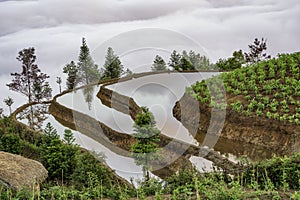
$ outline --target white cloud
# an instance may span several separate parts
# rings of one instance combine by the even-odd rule
[[[72,24],[95,24],[113,22],[151,19],[179,11],[193,9],[200,6],[208,6],[209,4],[204,1],[193,0],[179,1],[168,0],[158,1],[123,0],[116,1],[108,0],[62,0],[39,0],[37,1],[8,1],[0,3],[0,18],[4,20],[0,24],[0,29],[3,30],[1,34],[5,34],[21,30],[25,28],[36,28],[56,26],[67,23]]]

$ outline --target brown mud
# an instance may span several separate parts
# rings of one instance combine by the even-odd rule
[[[253,145],[256,147],[263,149],[269,149],[269,152],[272,152],[278,155],[292,154],[300,151],[300,127],[295,125],[280,122],[260,117],[248,117],[228,108],[226,110],[225,122],[221,129],[216,129],[216,132],[211,131],[208,134],[208,130],[214,130],[208,127],[218,127],[222,122],[222,117],[217,115],[219,114],[214,112],[214,120],[211,120],[212,110],[208,105],[200,103],[195,99],[186,93],[176,104],[173,109],[173,114],[176,119],[182,122],[185,127],[189,130],[198,132],[195,138],[201,143],[207,134],[218,136],[226,139],[242,146]],[[248,149],[247,153],[251,155],[257,154],[258,152]],[[200,109],[201,113],[196,111]]]

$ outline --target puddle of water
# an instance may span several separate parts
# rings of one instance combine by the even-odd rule
[[[198,144],[197,142],[184,126],[174,118],[172,113],[173,107],[177,101],[181,98],[185,91],[185,88],[196,82],[211,77],[217,73],[173,73],[171,74],[160,74],[147,76],[108,86],[108,88],[118,92],[119,93],[133,98],[139,106],[147,106],[154,115],[157,122],[157,126],[162,132],[171,137],[173,137],[191,144]],[[92,97],[89,107],[86,101],[86,94],[82,89],[75,92],[64,95],[58,98],[57,102],[67,107],[89,115],[89,116],[93,117],[107,125],[111,128],[115,130],[131,134],[133,122],[129,116],[103,105],[100,100],[96,97],[96,92],[100,90],[100,86],[95,86],[91,93]],[[131,176],[136,173],[133,166],[132,168],[133,159],[125,160],[121,161],[116,159],[113,155],[105,153],[109,159],[107,161],[112,169],[114,163],[123,163],[128,166],[126,168],[127,173],[122,170],[122,177],[130,178],[127,174]],[[201,172],[203,167],[207,170],[212,170],[212,162],[202,158],[193,156],[190,160]],[[97,147],[89,142],[84,147],[91,150],[91,147],[94,151]],[[135,178],[140,178],[143,173],[139,173]],[[113,161],[109,164],[109,160]]]
[[[234,162],[235,162],[239,161],[241,157],[245,157],[246,156],[249,160],[250,161],[260,161],[264,159],[271,158],[274,153],[275,152],[268,149],[268,148],[248,143],[238,142],[240,141],[235,141],[224,138],[219,138],[216,144],[213,143],[213,146],[210,146],[208,141],[208,145],[208,146],[219,152],[230,160]],[[198,133],[196,138],[199,143],[203,142],[205,137],[208,140],[209,136],[203,133]]]
[[[147,106],[154,115],[157,122],[157,127],[166,135],[186,142],[192,144],[202,144],[204,141],[205,135],[200,135],[198,134],[196,139],[194,139],[194,133],[190,134],[188,130],[178,120],[173,117],[172,111],[175,104],[183,95],[185,91],[185,88],[196,82],[209,78],[218,74],[215,72],[204,72],[202,73],[169,73],[151,75],[134,79],[129,81],[121,82],[108,86],[108,88],[119,93],[133,98],[139,106]],[[257,161],[271,157],[273,152],[271,152],[266,148],[254,145],[242,143],[222,138],[219,138],[216,144],[212,148],[227,156],[232,162],[237,162],[240,156],[248,156],[250,161]],[[209,166],[208,161],[197,156],[198,162],[193,163],[201,169],[202,165]],[[210,140],[208,136],[205,140]],[[193,156],[193,161],[197,158]],[[211,141],[205,141],[209,143]]]
[[[116,131],[129,134],[133,133],[132,127],[134,123],[130,116],[115,110],[106,106],[101,103],[101,100],[96,97],[97,93],[99,90],[101,85],[97,86],[92,86],[92,88],[89,95],[90,95],[89,102],[87,102],[87,96],[83,88],[77,91],[69,93],[57,98],[57,102],[62,105],[66,107],[80,112],[88,115],[101,122],[105,124],[109,127]]]
[[[198,143],[185,127],[178,120],[173,117],[172,111],[175,104],[183,95],[185,91],[185,88],[189,86],[197,81],[201,81],[210,77],[218,73],[212,72],[206,72],[204,73],[168,73],[151,75],[130,80],[130,81],[121,82],[108,86],[108,88],[119,93],[127,96],[132,97],[139,106],[144,106],[148,107],[153,114],[157,123],[157,127],[166,135],[173,138],[183,141],[190,144],[198,144]]]

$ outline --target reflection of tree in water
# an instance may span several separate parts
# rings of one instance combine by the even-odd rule
[[[94,91],[94,87],[92,86],[88,86],[83,89],[83,93],[85,98],[85,102],[86,101],[88,105],[88,109],[91,110],[92,103],[93,99]]]
[[[50,105],[43,104],[40,104],[31,106],[28,107],[18,114],[17,119],[20,120],[27,120],[27,123],[29,127],[35,130],[39,130],[39,131],[43,130],[43,123],[48,117],[49,112],[48,111],[48,106]]]

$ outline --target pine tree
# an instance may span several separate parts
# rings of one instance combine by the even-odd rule
[[[14,100],[10,97],[6,98],[8,99],[4,99],[4,102],[9,108],[10,115],[12,112],[12,108],[11,107],[14,102]]]
[[[75,142],[75,138],[71,130],[69,129],[65,129],[64,134],[63,141],[66,143],[64,144],[71,145]]]
[[[183,56],[182,56],[180,60],[180,65],[179,70],[185,71],[190,70],[195,70],[194,66],[192,64],[188,58]]]
[[[49,139],[55,139],[53,138],[59,139],[59,134],[58,136],[56,129],[50,124],[52,123],[47,123],[45,128],[44,129],[44,136],[45,136],[47,137],[43,138],[46,142],[49,142],[48,138]]]
[[[85,38],[82,39],[82,44],[80,48],[80,51],[77,65],[78,69],[77,75],[78,81],[84,84],[88,84],[94,82],[99,81],[100,77],[100,73],[98,67],[94,62],[90,54],[90,51],[88,46],[87,46]]]
[[[200,64],[200,60],[201,58],[200,54],[197,54],[193,51],[191,49],[188,56],[190,61],[195,68],[198,68]]]
[[[36,58],[35,54],[35,50],[32,46],[31,48],[25,49],[19,52],[18,56],[16,59],[22,63],[22,73],[12,73],[13,78],[12,83],[7,84],[10,90],[16,91],[24,95],[28,98],[28,103],[37,102],[44,100],[49,100],[52,96],[52,90],[50,87],[48,82],[46,80],[50,77],[46,74],[42,73],[37,64],[35,64]],[[34,128],[34,116],[35,112],[32,106],[30,106],[30,113],[28,116],[29,127]]]
[[[63,151],[67,160],[66,159],[64,163],[65,165],[65,175],[65,179],[71,179],[74,172],[77,166],[77,156],[79,153],[79,145],[75,144],[74,145],[75,139],[75,138],[71,130],[70,129],[66,129],[64,132],[63,141],[65,145],[63,145]]]
[[[182,53],[182,55],[180,61],[180,70],[184,71],[191,70],[195,70],[195,67],[190,60],[190,58],[187,52],[184,50]]]
[[[44,130],[44,133],[42,137],[42,143],[40,147],[41,153],[42,164],[45,166],[48,171],[49,176],[50,180],[56,180],[70,179],[73,172],[76,167],[76,156],[79,151],[79,147],[73,144],[74,138],[71,131],[65,131],[64,137],[64,141],[67,144],[63,144],[57,132],[49,122]]]
[[[244,63],[245,65],[246,61],[244,55],[242,51],[243,50],[238,50],[240,51],[234,51],[232,57],[232,64],[236,70],[236,68],[241,68]]]
[[[192,65],[195,70],[208,70],[213,69],[213,65],[209,63],[211,62],[209,60],[206,56],[202,56],[198,53],[197,55],[194,51],[191,50],[189,53],[189,59]]]
[[[171,55],[170,60],[168,64],[169,66],[175,70],[179,70],[180,66],[180,62],[181,56],[179,53],[178,54],[176,50],[174,50]]]
[[[263,37],[260,42],[257,38],[255,38],[254,43],[249,45],[248,46],[250,50],[250,52],[249,53],[245,53],[245,58],[247,63],[255,63],[259,62],[263,60],[266,60],[271,58],[271,56],[263,52],[266,50],[267,50],[267,46],[266,41]]]
[[[63,154],[62,151],[62,144],[56,130],[54,128],[49,122],[44,129],[44,133],[42,137],[42,142],[41,146],[40,151],[42,162],[42,163],[48,171],[49,177],[52,180],[56,178],[61,179],[62,175],[62,171],[63,171],[65,167],[63,166],[61,161],[65,159],[66,159]]]
[[[158,144],[160,136],[160,131],[155,127],[156,123],[153,115],[149,110],[148,108],[144,107],[142,107],[142,111],[138,114],[137,115],[133,126],[134,132],[133,137],[137,139],[137,142],[131,146],[132,156],[135,160],[136,165],[142,165],[143,167],[144,177],[145,175],[146,180],[149,180],[149,170],[151,170],[151,167],[150,162],[158,158],[158,153],[157,155],[158,148]]]
[[[77,75],[78,69],[74,61],[71,61],[70,63],[66,65],[63,69],[63,73],[66,73],[67,75],[67,82],[66,80],[67,89],[74,89],[78,83],[77,80],[78,82]]]
[[[183,50],[182,52],[182,56],[180,57],[183,57],[187,59],[188,60],[189,60],[189,56],[186,50]]]
[[[50,99],[52,95],[51,94],[52,90],[49,86],[48,81],[47,83],[45,79],[36,79],[35,81],[34,79],[33,90],[33,96],[35,100],[35,101],[39,102],[45,98],[48,99]]]
[[[25,49],[19,52],[18,58],[16,59],[22,63],[22,73],[13,73],[10,75],[14,77],[11,83],[6,85],[10,88],[9,89],[20,93],[24,95],[28,98],[28,103],[36,101],[40,101],[44,99],[50,99],[52,95],[51,94],[52,90],[49,85],[49,84],[46,80],[49,76],[41,72],[36,63],[35,65],[36,58],[35,54],[35,50],[32,46],[31,48]]]
[[[123,67],[119,58],[117,55],[115,55],[113,50],[110,46],[107,51],[105,63],[104,62],[104,67],[103,78],[106,79],[114,78],[118,78],[122,75],[123,71]]]
[[[61,77],[57,77],[56,83],[59,85],[59,93],[61,93],[62,92],[61,87],[62,81]]]
[[[156,55],[154,62],[151,68],[153,72],[154,71],[162,71],[167,69],[166,64],[162,57],[158,55]]]

